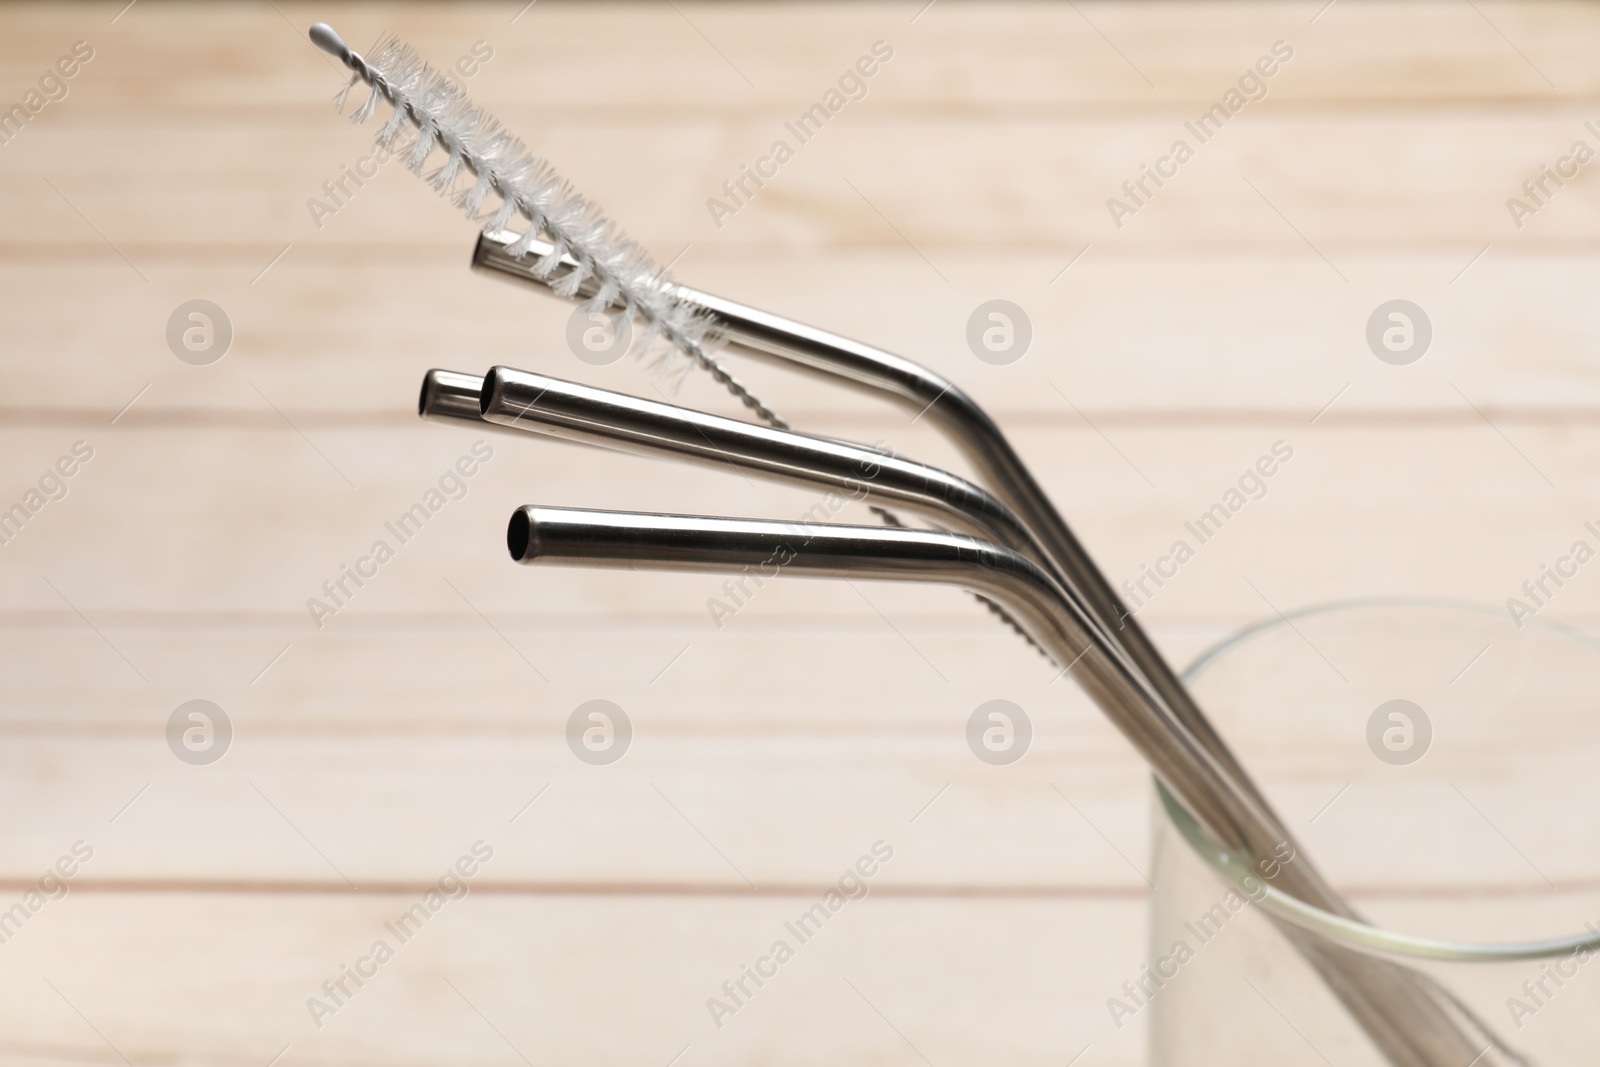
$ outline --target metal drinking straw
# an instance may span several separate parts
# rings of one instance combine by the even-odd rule
[[[518,562],[725,572],[774,562],[784,572],[810,576],[895,580],[956,585],[998,602],[1060,662],[1076,664],[1080,683],[1208,830],[1230,837],[1262,822],[1254,802],[1153,695],[1145,679],[1101,639],[1086,611],[1045,569],[1015,550],[970,535],[924,530],[525,506],[514,513],[507,530],[508,549]]]
[[[759,426],[509,368],[495,368],[489,373],[499,387],[485,391],[485,378],[439,369],[426,373],[419,398],[419,414],[426,419],[467,421],[503,432],[535,434],[646,453],[661,453],[726,467],[731,465],[767,476],[844,489],[854,496],[891,500],[923,515],[934,513],[963,530],[988,535],[1025,552],[1034,552],[1026,532],[1007,507],[978,487],[941,470],[901,460],[881,450]],[[1050,656],[998,604],[979,596],[979,602],[1043,655]],[[895,514],[875,502],[868,505],[892,526],[904,525]]]
[[[896,505],[936,525],[989,538],[1047,567],[1026,529],[1008,507],[982,488],[943,470],[853,443],[776,429],[506,367],[495,367],[484,377],[480,412],[489,423],[576,442],[685,459],[716,469],[735,469],[773,479],[841,490],[855,498]]]
[[[675,295],[710,318],[732,348],[794,368],[812,372],[898,402],[926,417],[957,445],[997,495],[1013,507],[1070,590],[1089,606],[1094,622],[1135,665],[1181,722],[1254,800],[1265,821],[1249,837],[1287,843],[1303,856],[1295,840],[1110,586],[995,423],[976,403],[955,385],[912,361],[804,324],[682,286],[672,286]],[[1299,947],[1391,1061],[1404,1067],[1449,1067],[1464,1052],[1468,1061],[1484,1051],[1456,1022],[1460,1008],[1426,977],[1384,960],[1367,959],[1296,929],[1285,929],[1285,935]],[[473,266],[546,289],[549,283],[531,268],[532,261],[552,249],[536,240],[525,259],[507,249],[523,235],[489,232],[479,236]],[[1359,923],[1360,917],[1308,860],[1301,859],[1280,873],[1288,894],[1334,916]],[[1244,838],[1224,839],[1226,848],[1247,848]],[[576,297],[593,297],[595,286],[579,286]]]
[[[1013,550],[961,534],[874,527],[525,507],[514,513],[508,529],[508,547],[517,561],[607,567],[733,572],[763,564],[803,575],[951,583],[1001,604],[1059,662],[1081,664],[1078,682],[1143,755],[1161,782],[1177,794],[1211,835],[1226,839],[1242,829],[1248,855],[1270,855],[1276,844],[1250,833],[1265,823],[1253,799],[1154,697],[1147,682],[1100,642],[1080,606],[1044,569]],[[1422,976],[1386,961],[1348,952],[1291,927],[1284,930],[1349,1006],[1365,1006],[1374,996],[1428,995],[1435,987]],[[1443,1055],[1449,1047],[1413,1017],[1373,1036],[1395,1062],[1434,1062],[1416,1057]],[[1371,1033],[1388,1018],[1363,1019]],[[1443,1034],[1472,1042],[1454,1025]],[[1428,998],[1441,1011],[1454,1000]],[[1478,1044],[1470,1054],[1480,1059],[1485,1049]]]

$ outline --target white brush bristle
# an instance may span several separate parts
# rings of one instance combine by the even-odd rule
[[[407,166],[421,175],[428,158],[443,154],[443,163],[425,177],[475,221],[485,221],[480,211],[492,192],[501,198],[487,228],[502,231],[520,215],[524,238],[509,248],[513,256],[528,257],[533,240],[546,240],[556,249],[533,266],[560,296],[573,296],[582,282],[593,277],[600,289],[594,302],[621,306],[627,315],[645,320],[648,338],[659,337],[705,366],[710,359],[705,350],[711,323],[673,296],[666,276],[637,243],[627,238],[597,207],[576,193],[551,167],[466,96],[454,82],[426,64],[410,46],[389,35],[364,59],[373,75],[373,90],[351,118],[363,122],[373,114],[379,94],[396,106],[376,137],[381,144],[392,144],[404,124],[416,130],[416,139],[404,149]],[[558,263],[564,254],[576,260],[579,266],[560,273]],[[455,188],[461,171],[469,172],[470,184]],[[754,399],[739,388],[735,393],[748,404]],[[349,88],[337,100],[342,105]]]

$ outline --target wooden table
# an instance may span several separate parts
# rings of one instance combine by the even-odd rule
[[[0,947],[0,1062],[303,1064],[1068,1064],[1142,1063],[1141,1028],[1112,1028],[1104,1001],[1143,960],[1149,801],[1142,764],[1083,697],[955,591],[778,580],[715,626],[718,578],[518,569],[503,556],[505,517],[524,502],[793,518],[817,495],[701,470],[418,423],[413,398],[423,370],[513,364],[653,396],[664,382],[636,360],[589,368],[566,350],[567,306],[468,272],[473,226],[333,114],[341,74],[304,36],[321,18],[360,48],[390,29],[459,72],[468,89],[689,283],[901,351],[956,379],[999,417],[1111,577],[1135,579],[1278,440],[1295,459],[1143,609],[1174,661],[1273,611],[1349,595],[1414,594],[1503,603],[1597,518],[1599,206],[1589,168],[1533,201],[1522,189],[1582,140],[1600,146],[1600,12],[1566,4],[835,4],[185,5],[12,5],[0,12],[0,104],[28,117],[0,148],[0,307],[5,325],[0,506],[40,504],[0,549],[1,907],[81,841],[93,856]],[[958,466],[952,450],[900,411],[735,358],[736,371],[799,427]],[[706,1005],[878,840],[894,850],[856,901],[730,1017]],[[478,841],[494,854],[364,985],[323,992]],[[1002,697],[1031,712],[1034,748],[1009,768],[974,760],[962,733],[974,707]],[[589,699],[614,700],[632,719],[632,749],[613,766],[585,766],[564,742],[569,715]],[[1376,359],[1364,335],[1375,307],[1413,300],[1432,322],[1430,350],[1407,367]],[[234,735],[221,762],[189,766],[167,747],[169,717],[195,698],[224,708]],[[995,298],[1024,309],[1033,341],[1017,363],[980,362],[965,340],[974,309]],[[387,529],[483,438],[493,453],[403,545]],[[221,361],[176,356],[192,299],[220,306],[233,335]],[[877,44],[889,56],[804,144],[788,130]],[[331,617],[306,606],[381,539],[396,551]],[[1600,588],[1586,572],[1552,600],[1547,617],[1593,626]],[[794,153],[734,209],[723,189],[783,138]],[[1313,776],[1279,795],[1302,825],[1338,786]],[[691,375],[678,401],[736,415],[714,384]],[[1229,119],[1202,140],[1186,126],[1220,103]]]

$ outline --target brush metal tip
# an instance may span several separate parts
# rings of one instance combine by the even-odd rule
[[[312,25],[309,30],[309,37],[314,45],[348,65],[351,61],[353,53],[338,34],[326,23],[319,22]]]

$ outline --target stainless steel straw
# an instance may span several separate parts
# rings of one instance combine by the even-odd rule
[[[1129,657],[1180,723],[1253,801],[1262,822],[1220,842],[1260,857],[1263,842],[1285,842],[1299,858],[1280,872],[1286,893],[1334,914],[1357,921],[1361,915],[1339,895],[1313,865],[1209,721],[1124,606],[992,419],[957,386],[914,362],[831,333],[676,284],[673,295],[711,318],[732,347],[798,369],[810,371],[894,400],[926,417],[957,445],[997,495],[1018,513],[1068,589],[1089,607],[1089,629],[1108,633],[1117,651]],[[1374,959],[1323,941],[1305,931],[1280,923],[1285,936],[1295,943],[1374,1041],[1397,1067],[1457,1067],[1488,1052],[1455,1021],[1463,1014],[1480,1034],[1487,1028],[1426,976],[1386,960]],[[473,265],[549,290],[548,282],[507,248],[522,235],[485,232],[476,246]],[[552,251],[535,240],[528,256],[537,257]],[[594,288],[580,286],[576,297],[593,296]]]
[[[473,422],[508,434],[517,432],[507,427],[492,424],[482,419],[481,408],[482,377],[443,369],[432,369],[425,374],[419,396],[417,413],[425,420],[442,422],[461,421]]]
[[[849,442],[775,429],[512,368],[495,366],[483,379],[480,411],[486,422],[575,442],[687,459],[717,469],[734,469],[782,481],[841,490],[856,499],[895,504],[937,526],[989,538],[1047,568],[1027,530],[1007,506],[985,490],[949,472]]]
[[[683,571],[738,572],[751,567],[774,568],[803,576],[892,580],[956,585],[999,603],[1060,661],[1083,663],[1078,682],[1149,763],[1158,778],[1212,834],[1226,834],[1230,826],[1260,826],[1255,802],[1189,731],[1151,700],[1148,682],[1102,645],[1080,608],[1046,571],[1018,552],[970,536],[934,531],[525,506],[513,513],[506,534],[511,558],[522,563]],[[1396,1062],[1479,1064],[1498,1041],[1476,1047],[1453,1024],[1442,1032],[1402,1024],[1375,1041],[1392,1057],[1398,1052],[1410,1058]],[[1375,992],[1399,991],[1401,979],[1424,977],[1375,958],[1345,953],[1323,971],[1330,980],[1360,982],[1358,1004]],[[1331,947],[1291,927],[1282,927],[1317,963]],[[1454,1036],[1466,1043],[1467,1059],[1445,1060]],[[1436,990],[1445,1003],[1456,1004],[1440,987],[1422,983],[1417,991]]]
[[[1258,836],[1268,823],[1252,796],[1154,696],[1147,681],[1106,646],[1076,600],[1043,569],[1021,553],[963,534],[878,527],[634,513],[526,506],[514,513],[507,530],[508,551],[519,562],[636,569],[731,572],[760,567],[819,577],[849,577],[953,584],[1001,605],[1056,661],[1079,665],[1078,682],[1152,767],[1153,771],[1215,839],[1239,841],[1247,856],[1271,856],[1285,843]],[[1456,1039],[1479,1064],[1488,1048],[1474,1044],[1444,1011],[1456,1002],[1424,976],[1389,962],[1335,947],[1299,929],[1279,923],[1280,929],[1296,944],[1394,1063],[1451,1063]],[[1414,1015],[1362,1014],[1375,1000],[1395,1008],[1398,998],[1424,997],[1446,1023],[1441,1029]],[[1297,855],[1280,873],[1301,861]]]
[[[484,378],[441,369],[427,372],[419,397],[419,414],[429,421],[470,421],[501,432],[530,433],[640,453],[664,453],[717,466],[731,466],[770,477],[846,490],[852,496],[896,502],[933,522],[988,536],[1037,558],[1030,536],[1010,510],[986,491],[947,472],[901,459],[866,446],[773,429],[510,368],[493,368],[489,374],[498,386],[486,390]],[[1042,654],[1050,656],[1002,607],[979,595],[978,602]],[[867,505],[893,527],[905,524],[874,500]]]
[[[1225,838],[1245,837],[1264,822],[1255,802],[1153,695],[1146,680],[1106,643],[1084,609],[1047,571],[1019,552],[970,535],[910,529],[525,506],[512,514],[507,535],[508,549],[515,560],[584,566],[720,572],[763,566],[794,574],[951,584],[1000,603],[1058,662],[1078,664],[1079,683],[1209,831]],[[1268,856],[1280,842],[1254,842]]]

